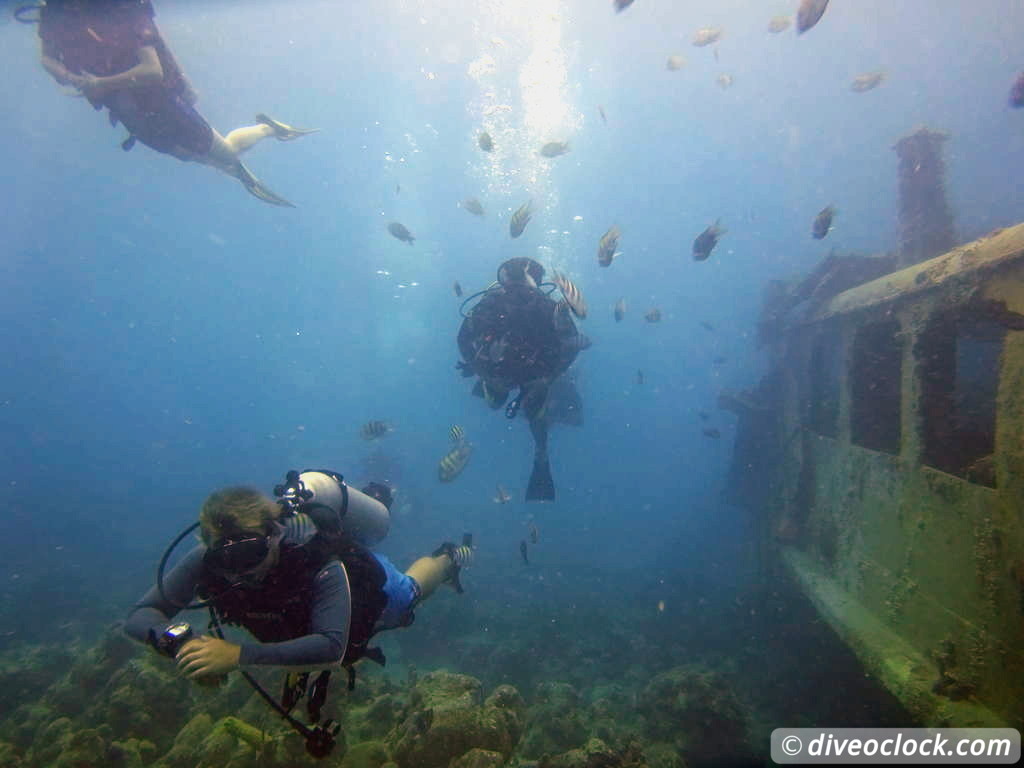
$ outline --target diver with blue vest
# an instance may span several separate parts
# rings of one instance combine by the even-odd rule
[[[181,673],[198,683],[218,684],[226,674],[237,669],[285,720],[305,737],[309,754],[325,757],[334,746],[338,726],[331,721],[319,723],[332,667],[341,663],[348,671],[350,688],[354,682],[354,664],[364,658],[384,664],[383,653],[368,644],[376,632],[411,625],[415,608],[445,582],[461,593],[460,570],[472,560],[472,541],[468,533],[459,546],[447,541],[430,556],[417,559],[403,574],[385,556],[369,551],[389,533],[391,492],[385,484],[372,483],[360,491],[347,485],[341,475],[328,470],[289,471],[284,483],[274,489],[276,500],[250,488],[232,487],[213,492],[204,502],[198,520],[171,543],[160,562],[156,584],[137,602],[124,627],[127,634],[175,660]],[[273,699],[245,670],[258,667],[289,667],[280,701]],[[199,635],[189,624],[173,620],[181,610],[208,607],[211,632]],[[171,552],[197,527],[202,541],[165,574]],[[236,643],[225,639],[222,627],[225,623],[247,629],[255,641]],[[311,727],[290,714],[305,694]],[[311,669],[320,671],[310,683]]]
[[[151,0],[46,0],[42,3],[19,6],[14,15],[21,22],[38,24],[41,66],[60,84],[74,87],[95,110],[107,109],[111,125],[122,124],[129,134],[120,145],[127,152],[138,142],[183,161],[196,162],[210,166],[239,180],[249,193],[268,204],[294,208],[291,202],[269,190],[241,160],[243,154],[266,137],[288,142],[316,131],[299,129],[259,113],[256,124],[238,128],[222,136],[194,107],[199,98],[155,24],[155,13]]]

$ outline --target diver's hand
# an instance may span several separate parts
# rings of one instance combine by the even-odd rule
[[[241,646],[233,643],[203,635],[185,644],[176,656],[176,660],[179,670],[190,679],[214,677],[224,674],[238,668]]]
[[[74,74],[69,74],[69,83],[79,90],[86,96],[92,98],[96,98],[101,96],[106,92],[107,88],[103,79],[89,73],[85,73],[80,75]]]

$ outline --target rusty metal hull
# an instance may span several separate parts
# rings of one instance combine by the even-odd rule
[[[838,633],[920,722],[929,725],[1022,725],[1024,715],[1024,224],[1000,231],[936,257],[836,295],[774,339],[771,350],[782,423],[775,449],[782,454],[760,535],[765,563],[788,571]]]

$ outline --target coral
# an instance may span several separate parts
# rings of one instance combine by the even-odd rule
[[[630,744],[622,751],[613,749],[600,739],[590,738],[582,748],[573,749],[551,757],[544,756],[538,763],[538,768],[638,768],[646,766],[642,752],[636,744]]]
[[[644,747],[644,752],[648,766],[651,768],[686,768],[686,764],[679,752],[673,745],[660,742],[652,744],[649,744]]]
[[[480,683],[472,677],[440,671],[423,676],[417,683],[410,697],[410,709],[406,716],[389,735],[387,741],[395,761],[401,768],[447,768],[450,762],[475,748],[498,752],[506,757],[512,752],[522,728],[520,717],[515,707],[516,695],[507,690],[489,703],[480,703]]]
[[[578,746],[586,740],[589,729],[583,718],[580,697],[576,690],[566,683],[550,682],[538,685],[535,693],[536,701],[530,708],[527,720],[527,729],[519,751],[525,756],[535,758],[545,754],[561,753]]]
[[[648,735],[659,741],[672,743],[684,756],[687,762],[694,765],[710,765],[739,760],[750,754],[747,733],[747,717],[737,698],[721,676],[695,665],[674,668],[657,675],[646,688],[641,699]]]
[[[97,729],[85,729],[70,733],[62,742],[60,755],[52,764],[53,768],[105,768],[109,765],[108,756],[108,745]]]
[[[22,768],[23,764],[16,748],[9,743],[0,741],[0,768]]]
[[[365,741],[351,746],[345,755],[340,768],[379,768],[387,762],[389,758],[387,746],[382,741]]]
[[[470,750],[461,757],[452,761],[449,768],[500,768],[505,762],[505,756],[498,752],[477,748]]]

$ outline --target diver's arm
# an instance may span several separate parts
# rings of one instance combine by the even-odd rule
[[[317,574],[314,585],[309,634],[291,640],[274,643],[242,643],[239,665],[280,666],[311,666],[336,663],[343,658],[347,646],[351,612],[351,597],[347,576],[340,562],[332,561]]]
[[[69,80],[74,86],[82,90],[88,96],[97,96],[115,89],[147,87],[158,84],[163,80],[164,74],[155,46],[147,45],[138,49],[139,63],[124,72],[109,76],[98,76],[87,73],[83,75],[70,75]]]
[[[192,602],[203,564],[204,547],[198,546],[182,559],[164,578],[164,589],[167,599],[160,593],[159,585],[154,585],[137,603],[125,623],[124,630],[129,636],[141,642],[150,642],[151,631],[158,635],[163,632],[170,620],[186,605]]]
[[[41,56],[41,63],[44,69],[61,85],[66,85],[70,83],[73,74],[57,59],[49,55],[46,51],[46,43],[44,42],[42,47]]]

